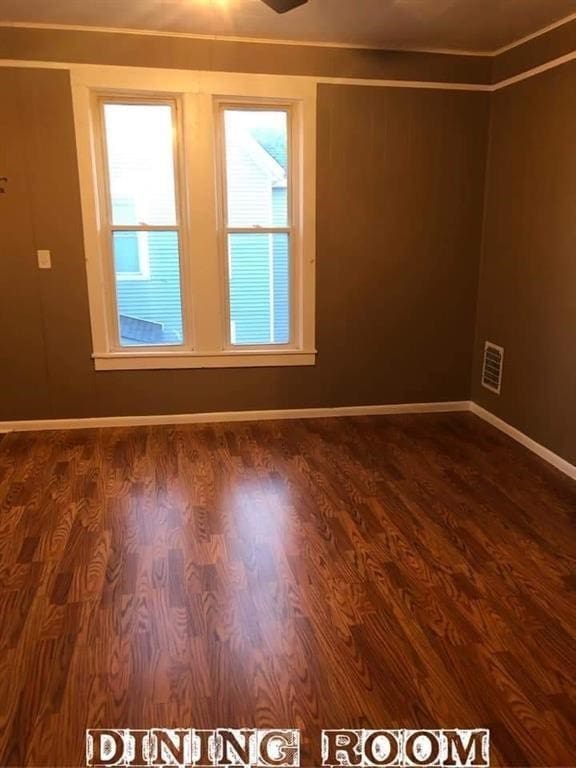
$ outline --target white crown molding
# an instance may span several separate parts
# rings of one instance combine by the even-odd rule
[[[325,84],[393,88],[445,90],[492,93],[538,75],[572,61],[576,58],[576,50],[556,59],[502,81],[496,84],[480,84],[422,81],[394,80],[363,78],[331,77],[320,77],[305,75],[290,75],[291,78],[306,79],[317,84]],[[134,67],[113,65],[80,64],[72,62],[7,59],[0,59],[0,68],[29,68],[66,70],[71,71],[75,70],[80,71],[90,69],[107,70],[126,70],[135,69]],[[169,69],[172,73],[190,74],[189,70]],[[222,75],[233,75],[238,73],[221,72]]]
[[[304,41],[291,39],[259,38],[191,33],[116,27],[108,27],[31,22],[16,22],[0,19],[0,28],[5,28],[92,32],[187,39],[260,44],[349,49],[435,54],[478,57],[496,57],[576,20],[576,12],[495,50],[485,51],[447,48],[389,47],[325,41]]]
[[[179,32],[162,31],[115,27],[108,27],[25,22],[13,22],[0,20],[0,28],[33,29],[64,31],[91,32],[173,38],[219,42],[229,42],[271,45],[358,50],[434,54],[477,57],[490,57],[494,54],[490,51],[480,51],[461,49],[425,48],[413,47],[389,47],[360,44],[319,41],[308,41],[289,39],[259,38]]]
[[[493,85],[426,81],[391,80],[363,78],[329,77],[314,77],[318,84],[361,86],[392,88],[408,88],[442,90],[472,91],[485,92],[491,92],[495,89]]]
[[[470,401],[444,402],[363,406],[345,406],[329,408],[318,408],[200,413],[128,416],[11,421],[0,422],[0,432],[6,433],[10,432],[83,429],[91,428],[148,426],[210,423],[330,418],[358,416],[437,413],[465,412],[470,410]]]
[[[477,404],[473,402],[469,404],[472,413],[490,424],[513,439],[550,464],[576,481],[576,467],[552,451],[535,441],[524,433]]]
[[[572,61],[576,59],[576,50],[570,53],[541,65],[501,81],[493,86],[491,90],[495,92],[538,75],[542,74]]]
[[[397,80],[362,78],[332,77],[321,77],[306,75],[288,75],[289,78],[305,80],[319,84],[352,85],[378,87],[468,91],[491,92],[495,89],[493,85],[444,82]],[[80,72],[90,70],[96,70],[103,71],[107,70],[126,71],[132,70],[141,71],[140,67],[99,64],[86,64],[70,62],[9,59],[0,59],[0,67],[9,68],[52,69],[74,71]],[[187,70],[154,68],[154,71],[169,72],[182,75],[189,75],[193,70]],[[219,75],[225,76],[243,74],[236,72],[218,72]],[[278,77],[278,75],[263,75],[273,77]]]
[[[500,48],[490,54],[495,57],[503,54],[532,40],[542,36],[571,22],[576,20],[576,12],[575,12],[549,25]]]

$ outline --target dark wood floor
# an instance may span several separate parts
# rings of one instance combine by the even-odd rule
[[[204,426],[121,429],[8,435],[0,444],[0,766],[83,766],[85,727],[287,727],[303,729],[303,764],[320,765],[320,728],[491,727],[493,765],[576,766],[576,485],[473,416],[461,414]]]

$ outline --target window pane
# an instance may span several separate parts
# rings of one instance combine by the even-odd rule
[[[269,226],[288,227],[287,183],[288,155],[288,116],[286,111],[250,110],[224,110],[225,130],[228,218],[228,226],[233,227]]]
[[[111,193],[112,221],[113,225],[176,225],[176,214],[174,173],[172,110],[170,105],[104,104],[104,113],[109,181]]]
[[[230,334],[232,343],[237,345],[286,344],[290,342],[290,257],[289,238],[287,234],[245,233],[229,235],[229,250]]]
[[[181,344],[183,340],[182,315],[180,284],[180,264],[178,234],[173,231],[156,231],[152,232],[113,232],[114,262],[116,266],[116,289],[120,336],[121,346]],[[119,270],[128,235],[137,237],[131,243],[137,247],[138,270],[141,274],[131,279],[129,275],[122,274]]]

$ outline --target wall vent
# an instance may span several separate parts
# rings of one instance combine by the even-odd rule
[[[504,349],[490,342],[486,342],[485,345],[483,366],[482,373],[482,386],[499,395],[501,391],[503,368]]]

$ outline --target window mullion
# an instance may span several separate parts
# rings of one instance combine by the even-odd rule
[[[159,232],[172,231],[179,232],[181,228],[179,225],[117,225],[111,224],[110,227],[111,232]]]
[[[292,227],[250,227],[246,228],[240,227],[234,227],[228,226],[225,231],[229,234],[291,234],[292,230]]]
[[[214,152],[215,148],[213,102],[211,95],[187,93],[183,96],[184,108],[184,146],[186,177],[189,181],[188,193],[185,202],[186,226],[190,235],[187,239],[186,256],[189,268],[190,279],[186,289],[191,296],[192,318],[195,352],[207,352],[221,350],[223,346],[223,334],[225,325],[222,319],[223,301],[220,278],[221,266],[218,221],[216,214],[216,181],[214,171]]]

